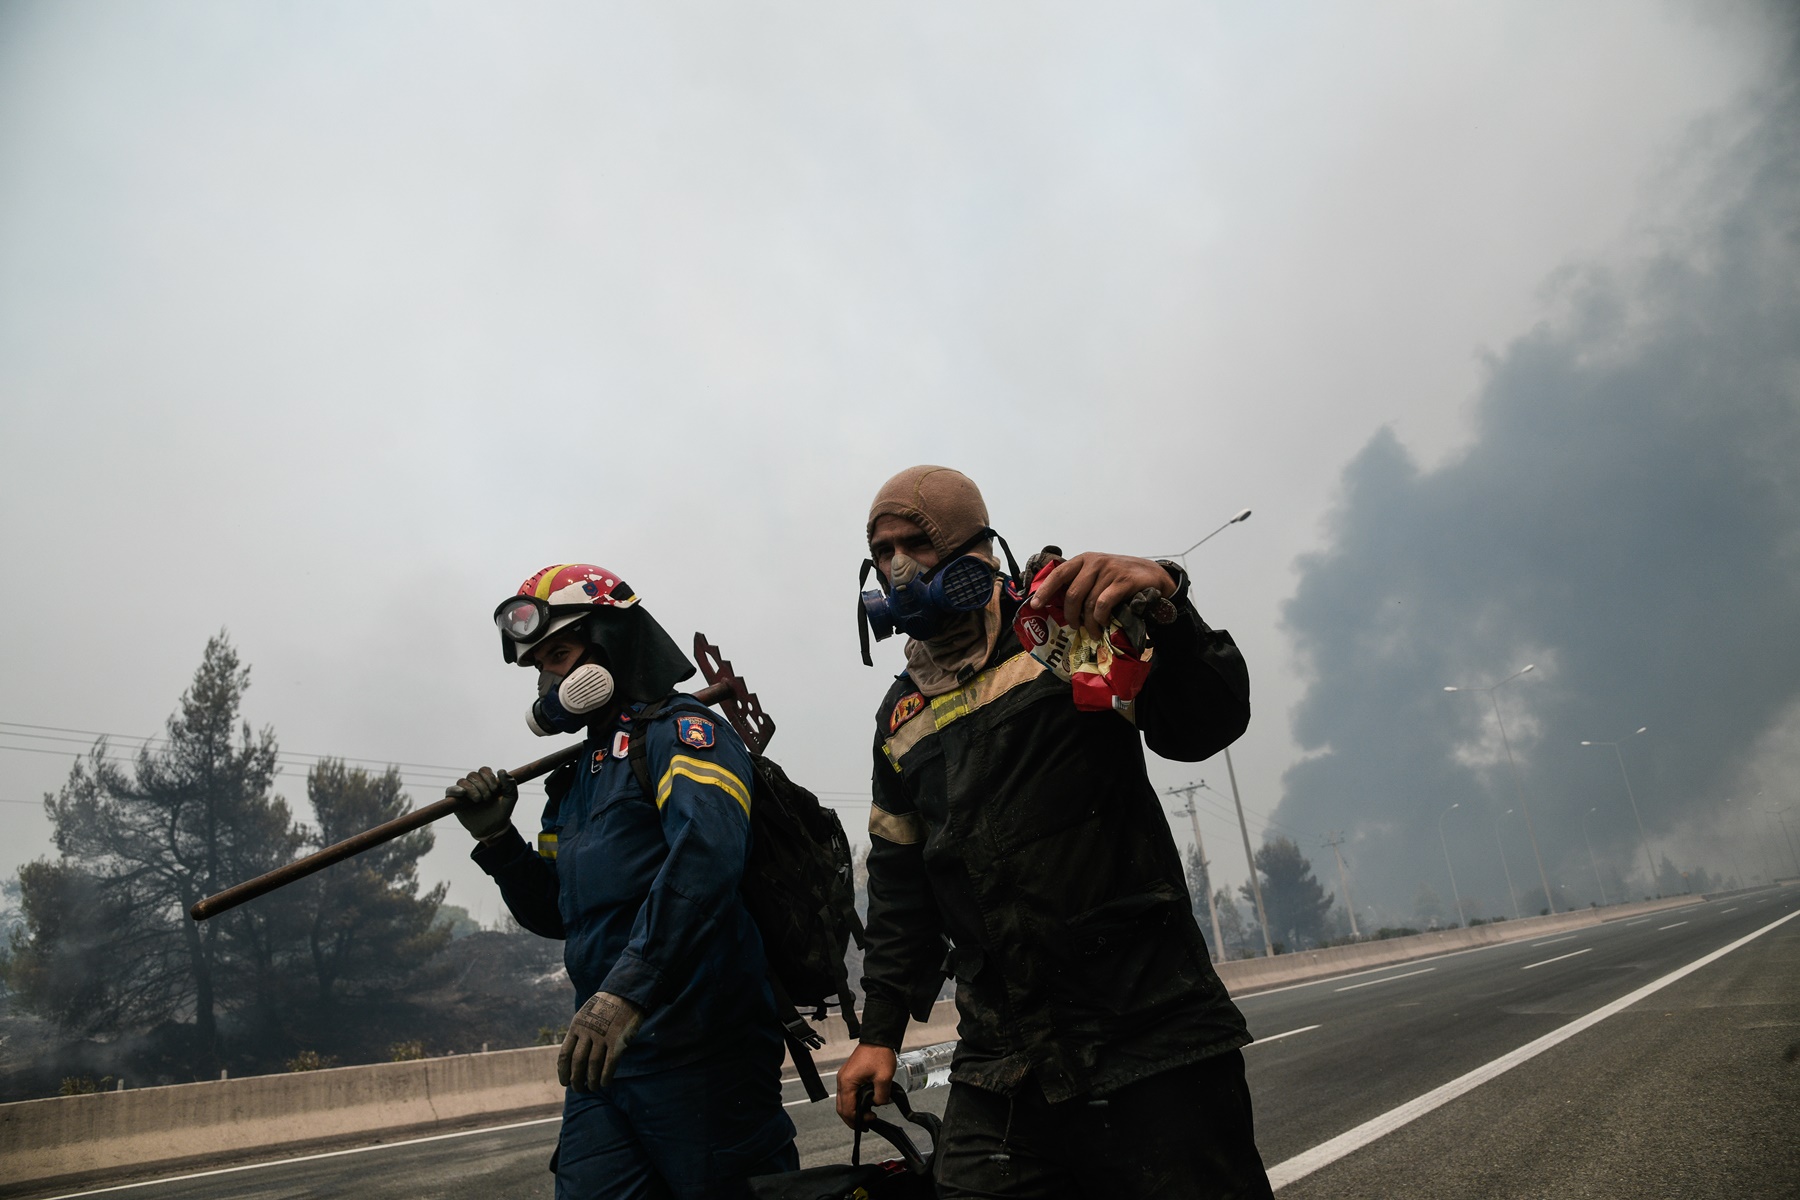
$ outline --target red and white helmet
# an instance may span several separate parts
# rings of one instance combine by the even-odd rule
[[[615,572],[592,564],[554,564],[527,578],[515,594],[500,603],[494,613],[494,620],[501,633],[504,661],[512,663],[538,643],[601,609],[626,609],[638,604],[639,598]]]

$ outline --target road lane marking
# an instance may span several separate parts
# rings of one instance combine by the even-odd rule
[[[1435,966],[1386,977],[1381,979],[1373,980],[1334,989],[1336,993],[1371,986],[1435,971]]]
[[[1551,939],[1541,942],[1531,944],[1533,948],[1574,940],[1577,935],[1567,935],[1567,936]]]
[[[510,1130],[560,1122],[563,1118],[559,1115],[550,1117],[409,1139],[229,1167],[169,1177],[162,1177],[50,1197],[46,1200],[67,1200],[138,1188],[156,1186],[253,1170],[294,1164]]]
[[[1286,1031],[1278,1034],[1257,1038],[1250,1044],[1251,1046],[1263,1044],[1313,1030],[1321,1027],[1319,1023]]]
[[[1683,921],[1660,927],[1658,931],[1664,931],[1684,925],[1688,923],[1687,921]]]
[[[1524,966],[1520,969],[1527,970],[1581,955],[1590,952],[1594,948],[1590,947]]]
[[[1541,1054],[1799,916],[1796,910],[1558,1029],[1317,1146],[1280,1163],[1267,1172],[1273,1189],[1296,1181],[1377,1140]]]
[[[1645,923],[1652,918],[1643,918],[1638,920],[1624,923],[1624,927],[1628,927]]]
[[[1721,911],[1721,915],[1739,910],[1737,905],[1732,907]]]

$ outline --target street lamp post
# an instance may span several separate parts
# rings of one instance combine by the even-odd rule
[[[1645,855],[1651,887],[1656,890],[1658,879],[1654,863],[1638,810],[1620,749],[1621,742],[1625,739],[1613,742],[1591,741],[1581,741],[1581,746],[1610,746],[1614,751],[1627,791]],[[1629,736],[1641,735],[1647,731],[1647,727],[1640,727]]]
[[[1800,853],[1796,853],[1794,840],[1785,820],[1785,815],[1788,809],[1765,809],[1766,814],[1774,817],[1779,821],[1790,849],[1790,857],[1794,860],[1796,874],[1800,876]]]
[[[1499,726],[1519,797],[1519,807],[1525,823],[1548,907],[1551,913],[1555,913],[1554,898],[1548,880],[1530,816],[1522,781],[1510,746],[1510,742],[1497,701],[1497,690],[1513,680],[1535,669],[1535,664],[1529,664],[1499,682],[1488,686],[1446,686],[1443,691],[1452,693],[1464,691],[1484,692],[1488,694]]]
[[[1443,829],[1443,821],[1449,811],[1459,808],[1461,803],[1454,803],[1440,814],[1439,822],[1440,842],[1445,856],[1447,871],[1449,875],[1459,919],[1459,927],[1466,927],[1466,918],[1463,911],[1448,851]]]
[[[1243,522],[1251,516],[1252,510],[1245,508],[1182,552],[1175,554],[1147,556],[1156,559],[1168,559],[1179,560],[1186,571],[1186,556],[1231,525]]]
[[[1604,886],[1585,823],[1588,816],[1597,811],[1597,807],[1591,807],[1581,818],[1584,838],[1590,857],[1590,862],[1596,876],[1596,880],[1600,893],[1601,905],[1605,906],[1607,902]]]
[[[1510,870],[1504,850],[1504,846],[1500,823],[1505,815],[1510,815],[1514,810],[1508,809],[1495,819],[1496,838],[1505,877],[1508,885],[1509,895],[1515,914],[1515,919],[1519,919],[1522,915],[1518,902],[1516,890],[1510,876]]]
[[[1239,791],[1229,747],[1224,752],[1246,857],[1253,897],[1267,957],[1274,957],[1274,951],[1263,902],[1258,874],[1249,838]]]

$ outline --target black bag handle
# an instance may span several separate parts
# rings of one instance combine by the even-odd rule
[[[866,1128],[880,1135],[899,1152],[912,1173],[930,1177],[941,1130],[941,1120],[932,1113],[914,1113],[903,1088],[896,1084],[891,1087],[891,1103],[900,1110],[907,1121],[924,1128],[932,1139],[933,1153],[929,1159],[921,1153],[902,1127],[873,1115],[873,1085],[866,1083],[858,1087],[856,1112],[862,1123],[856,1130],[853,1142],[852,1166],[859,1166],[862,1129]]]

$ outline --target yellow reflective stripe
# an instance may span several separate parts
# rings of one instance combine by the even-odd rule
[[[899,814],[891,813],[877,805],[872,805],[869,823],[869,833],[895,844],[905,845],[914,844],[924,840],[926,832],[924,821],[919,813]]]
[[[903,725],[883,743],[887,755],[898,771],[900,759],[924,738],[996,699],[1018,686],[1036,679],[1046,668],[1027,652],[1020,652],[997,666],[982,673],[964,687],[934,698],[930,702],[931,722],[916,717]]]
[[[655,802],[659,810],[663,808],[672,793],[673,780],[677,776],[686,777],[700,784],[718,787],[736,800],[747,817],[750,811],[750,791],[735,774],[717,763],[678,754],[674,756],[659,783]]]
[[[557,857],[558,843],[558,835],[550,832],[540,832],[537,837],[537,851],[541,857],[553,860]]]

